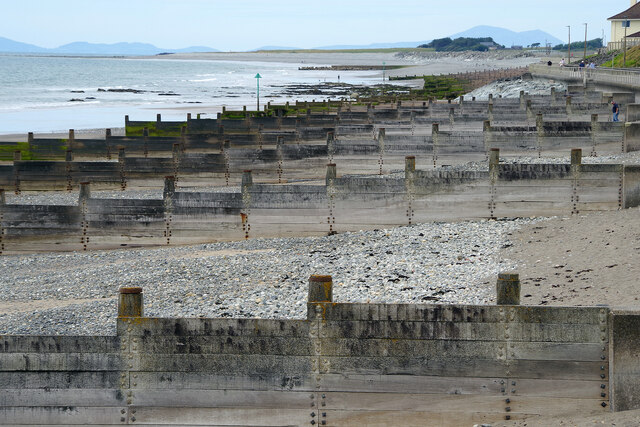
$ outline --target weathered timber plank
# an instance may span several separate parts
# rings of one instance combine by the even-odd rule
[[[243,426],[294,426],[309,425],[311,418],[310,414],[311,408],[296,410],[277,409],[221,408],[193,408],[189,407],[174,408],[135,407],[136,413],[136,424],[145,425],[208,425]]]
[[[27,353],[31,352],[44,353],[62,353],[66,352],[89,353],[110,353],[119,350],[119,346],[120,338],[116,336],[98,336],[94,337],[88,336],[80,336],[76,337],[70,336],[2,336],[0,339],[0,353]]]
[[[117,424],[121,424],[122,410],[126,411],[126,406],[118,407],[82,407],[60,406],[38,407],[22,406],[20,407],[0,407],[0,424],[5,425],[40,424],[68,425]]]
[[[31,406],[36,407],[40,406],[101,407],[122,406],[126,404],[125,392],[119,389],[98,389],[89,387],[78,389],[60,389],[47,387],[42,389],[18,389],[4,388],[0,394],[0,407],[22,406],[26,403]],[[51,383],[49,387],[56,387],[56,384]]]
[[[177,372],[173,371],[159,372],[132,371],[131,374],[136,376],[137,387],[143,389],[167,390],[182,389],[213,390],[252,390],[256,391],[287,390],[315,390],[310,377],[311,373],[304,375],[284,372],[239,374],[235,375],[226,373],[188,372]]]
[[[599,325],[561,324],[509,323],[433,322],[388,322],[373,320],[375,321],[327,321],[323,323],[322,332],[327,338],[382,338],[405,339],[443,340],[501,341],[505,339],[505,331],[509,325],[509,339],[516,341],[597,343],[601,342]]]
[[[308,323],[303,320],[240,319],[208,319],[186,318],[175,319],[169,318],[139,318],[135,319],[119,319],[117,323],[118,333],[127,333],[132,336],[153,335],[185,336],[208,335],[233,336],[282,337],[293,337],[308,336]]]
[[[479,359],[496,358],[501,354],[502,350],[499,346],[507,346],[507,342],[499,341],[429,340],[392,339],[359,339],[329,338],[320,340],[322,354],[328,356],[379,356],[400,357],[408,355],[425,355],[437,359],[452,357],[474,357]],[[602,355],[602,344],[584,344],[545,342],[509,342],[507,350],[510,358],[519,359],[550,360],[599,361]]]
[[[41,371],[23,372],[25,371],[0,371],[0,388],[5,389],[15,388],[26,389],[34,389],[45,388],[54,386],[59,389],[102,388],[109,389],[118,388],[120,379],[120,371],[97,371],[93,372],[71,371],[64,372],[56,371],[51,372]]]
[[[305,409],[310,408],[311,399],[308,391],[264,391],[242,390],[217,390],[177,389],[155,390],[133,389],[135,406],[148,407],[181,407],[204,408],[247,408],[284,409]]]
[[[607,309],[595,307],[552,307],[530,306],[511,306],[507,307],[475,305],[408,304],[393,304],[334,303],[325,305],[323,309],[326,320],[390,320],[415,321],[445,321],[495,323],[503,322],[504,316],[508,315],[511,322],[524,323],[549,323],[560,324],[564,323],[579,324],[600,324],[600,314],[606,313]],[[388,310],[395,310],[397,318],[389,318],[385,316]],[[344,318],[344,313],[356,313],[355,318]]]
[[[296,338],[292,337],[258,337],[236,336],[215,336],[150,336],[138,338],[138,352],[143,353],[166,354],[261,354],[303,356],[311,355],[311,341],[309,337]]]
[[[205,372],[235,374],[250,374],[258,372],[267,374],[285,372],[290,375],[302,375],[311,371],[311,357],[295,356],[253,355],[227,354],[215,355],[190,354],[174,355],[142,354],[132,361],[134,370],[157,372],[162,371]]]
[[[552,379],[589,380],[598,381],[602,372],[608,372],[608,363],[588,362],[558,361],[501,360],[489,359],[462,358],[454,360],[448,359],[432,359],[428,357],[410,356],[397,358],[383,357],[326,357],[328,368],[328,373],[337,374],[397,375],[474,377],[529,378]],[[605,370],[601,371],[601,366],[605,366]],[[605,379],[609,376],[605,373]]]
[[[113,371],[120,370],[123,364],[120,354],[82,353],[0,353],[0,365],[3,371]]]
[[[547,415],[572,412],[576,413],[603,412],[609,410],[601,406],[602,399],[578,399],[568,398],[562,399],[542,397],[487,396],[469,395],[437,395],[373,393],[346,393],[326,392],[324,400],[328,411],[334,409],[356,411],[417,411],[421,412],[433,410],[456,413],[463,412],[503,412],[508,405],[512,411],[521,413]]]

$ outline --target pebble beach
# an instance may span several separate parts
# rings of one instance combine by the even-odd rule
[[[116,299],[119,286],[139,286],[144,288],[146,317],[161,317],[306,318],[307,280],[313,274],[333,275],[335,302],[488,304],[494,300],[494,283],[498,272],[513,268],[514,264],[497,256],[500,250],[510,245],[510,234],[524,225],[538,220],[516,219],[503,221],[476,221],[453,223],[434,223],[380,230],[356,232],[316,238],[256,239],[246,241],[168,248],[6,256],[0,257],[0,269],[4,272],[0,284],[0,334],[115,335]]]
[[[67,335],[115,335],[116,299],[119,287],[138,286],[144,288],[146,317],[209,317],[301,319],[306,317],[307,281],[311,274],[331,275],[334,279],[334,298],[335,302],[416,303],[492,304],[495,300],[495,280],[499,272],[523,268],[532,254],[522,258],[509,250],[519,241],[526,242],[522,231],[538,228],[537,223],[552,220],[548,218],[526,218],[494,221],[482,220],[447,223],[439,222],[371,231],[351,232],[322,237],[263,239],[178,247],[1,256],[0,261],[0,334]],[[75,205],[78,199],[78,191],[6,194],[8,204]],[[92,197],[109,198],[162,199],[162,189],[92,192]],[[582,158],[585,164],[608,163],[640,164],[639,153]],[[569,157],[512,157],[501,159],[502,163],[569,163]],[[467,170],[488,170],[487,164],[474,162],[452,167]],[[241,191],[236,187],[181,189],[177,191]],[[603,212],[596,221],[602,221],[608,214]],[[403,175],[404,171],[393,171],[391,175]]]

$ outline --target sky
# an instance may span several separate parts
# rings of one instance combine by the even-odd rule
[[[568,34],[567,26],[571,26],[572,41],[584,39],[584,23],[588,24],[588,39],[601,37],[603,29],[606,42],[610,37],[610,23],[605,19],[630,7],[630,0],[453,0],[449,1],[413,0],[146,0],[0,0],[0,36],[48,48],[52,48],[75,41],[85,41],[95,43],[142,42],[173,49],[191,46],[206,46],[224,51],[243,51],[265,46],[283,46],[303,48],[343,44],[360,45],[375,43],[424,41],[448,36],[478,25],[503,27],[517,32],[540,29],[566,42]]]

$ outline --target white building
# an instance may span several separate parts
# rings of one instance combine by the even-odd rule
[[[630,0],[630,7],[627,9],[607,19],[611,22],[611,41],[608,45],[609,49],[619,49],[623,47],[623,40],[625,36],[625,28],[622,23],[629,20],[630,26],[626,28],[627,42],[628,47],[637,44],[637,36],[634,34],[640,32],[640,3],[636,0]],[[633,35],[635,37],[629,37]]]

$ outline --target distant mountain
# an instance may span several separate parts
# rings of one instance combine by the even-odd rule
[[[49,49],[33,45],[18,42],[5,38],[0,37],[0,52],[23,53],[75,54],[80,55],[155,55],[161,53],[211,52],[219,52],[219,50],[203,46],[195,46],[179,49],[169,49],[159,48],[151,44],[143,43],[128,43],[124,42],[111,44],[102,44],[83,42],[77,42],[66,44],[57,48]]]
[[[365,45],[340,45],[324,46],[313,48],[319,50],[334,50],[357,49],[374,49],[397,48],[414,48],[421,44],[425,44],[430,42],[430,40],[428,41],[403,42],[387,43],[377,43]]]
[[[469,37],[473,38],[486,37],[491,37],[497,43],[503,45],[508,48],[514,45],[524,46],[525,47],[535,43],[540,43],[541,46],[545,46],[545,40],[553,46],[563,43],[560,39],[540,30],[535,30],[520,32],[515,32],[504,28],[488,26],[477,26],[465,31],[448,36],[452,39],[460,37]]]
[[[34,53],[39,53],[48,51],[48,49],[42,48],[34,45],[18,42],[4,37],[0,37],[0,52],[21,53],[27,52]]]

